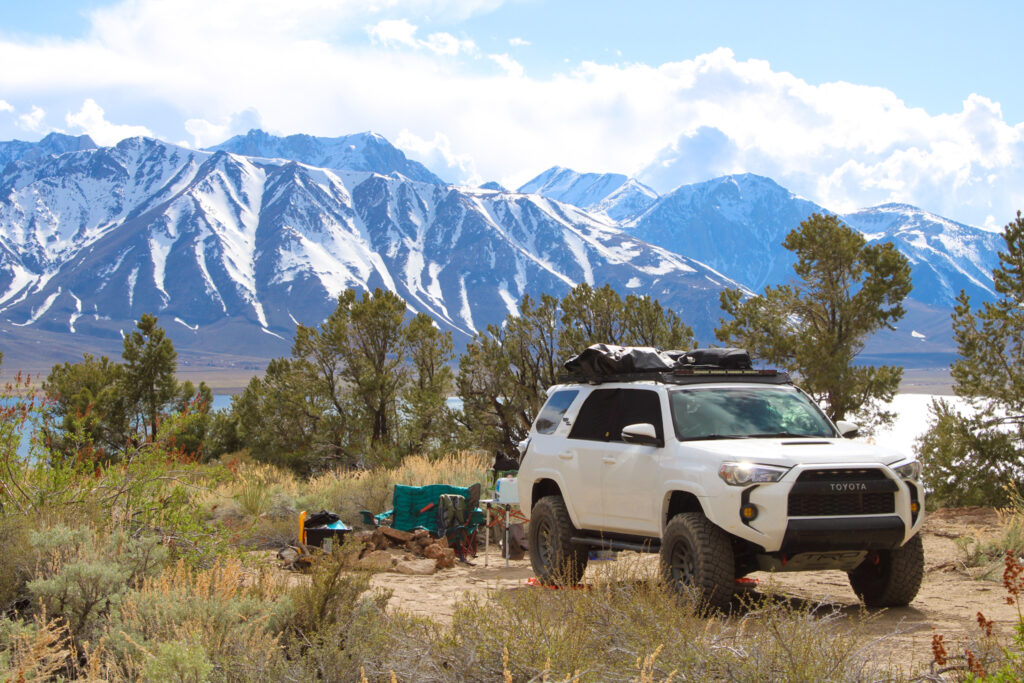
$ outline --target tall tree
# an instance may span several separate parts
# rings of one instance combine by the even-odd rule
[[[639,296],[630,294],[626,297],[623,309],[623,335],[628,345],[647,346],[667,350],[686,350],[694,347],[696,343],[692,330],[675,311],[663,308],[659,302],[647,295]]]
[[[272,360],[263,379],[254,379],[232,406],[238,436],[256,458],[284,463],[307,473],[332,465],[361,466],[393,462],[409,453],[429,451],[449,443],[454,419],[444,403],[452,386],[452,371],[447,365],[453,358],[451,334],[440,332],[429,317],[421,314],[408,318],[406,303],[393,292],[377,289],[359,296],[353,289],[340,293],[336,308],[319,328],[298,325],[290,359]]]
[[[131,412],[140,425],[139,432],[148,432],[149,438],[156,439],[160,420],[166,406],[172,403],[178,393],[178,384],[176,379],[177,355],[172,342],[166,335],[165,331],[157,325],[158,319],[150,314],[144,314],[136,324],[137,329],[124,337],[122,357],[125,361],[121,383],[121,387],[129,403]]]
[[[968,296],[962,291],[952,315],[952,324],[959,357],[951,366],[955,394],[967,399],[971,407],[970,415],[963,415],[941,399],[932,405],[934,425],[919,442],[919,451],[925,464],[925,478],[942,504],[962,505],[969,504],[1000,505],[1008,502],[1008,484],[1024,485],[1024,321],[1024,219],[1018,210],[1016,219],[1004,227],[1005,250],[999,253],[999,265],[992,272],[997,299],[974,310]]]
[[[62,452],[76,452],[81,448],[93,449],[93,459],[104,460],[124,448],[130,440],[128,403],[120,389],[122,367],[105,356],[98,359],[90,354],[84,354],[81,362],[55,365],[41,387],[50,399],[54,421],[43,425],[42,432],[51,450]]]
[[[400,392],[410,378],[407,364],[408,342],[404,327],[406,304],[396,293],[377,288],[372,295],[365,292],[361,300],[355,301],[354,295],[341,301],[338,306],[348,317],[347,345],[343,350],[347,361],[343,366],[342,376],[349,382],[370,419],[372,427],[371,445],[395,446],[396,431],[392,423],[397,411],[397,403]]]
[[[763,295],[747,298],[741,290],[724,290],[721,295],[721,309],[732,318],[715,330],[720,341],[748,348],[754,356],[792,372],[797,382],[821,404],[834,421],[856,412],[865,429],[891,422],[894,416],[880,406],[893,398],[902,377],[902,368],[890,366],[873,367],[853,364],[867,337],[882,328],[892,328],[905,313],[902,303],[911,290],[909,261],[890,244],[867,245],[864,238],[833,215],[813,214],[787,235],[783,245],[796,254],[795,273],[798,279],[795,284],[766,288]]]
[[[509,315],[501,326],[491,325],[468,345],[459,365],[458,390],[464,402],[463,420],[471,441],[477,447],[508,452],[525,437],[545,398],[547,389],[558,381],[564,361],[594,343],[654,346],[667,349],[690,348],[694,343],[692,332],[679,316],[648,296],[628,296],[625,301],[608,285],[596,289],[583,282],[573,288],[561,301],[544,294],[538,302],[525,295],[515,315]]]
[[[202,382],[197,388],[190,382],[179,383],[176,378],[177,353],[155,316],[145,313],[137,323],[137,329],[123,339],[123,364],[85,354],[81,363],[54,365],[42,388],[52,402],[51,415],[42,429],[52,447],[70,454],[80,455],[85,448],[97,459],[114,460],[126,449],[147,439],[157,439],[160,422],[169,414],[189,413],[188,418],[177,422],[176,446],[190,455],[198,453],[208,425],[213,392]]]
[[[406,327],[410,361],[412,366],[412,378],[402,393],[403,412],[407,415],[407,421],[405,441],[410,452],[427,452],[439,450],[454,431],[454,416],[447,404],[447,399],[454,389],[454,374],[450,365],[454,357],[451,332],[442,333],[426,314],[417,314]]]
[[[472,443],[480,448],[510,452],[518,442],[524,438],[543,401],[547,387],[554,383],[561,368],[558,350],[560,330],[558,300],[545,294],[537,304],[527,294],[520,303],[517,315],[509,315],[501,326],[490,325],[484,333],[476,335],[460,359],[457,386],[464,403],[463,424],[470,433]]]
[[[562,326],[560,336],[560,344],[563,355],[570,355],[594,343],[625,344],[624,331],[623,300],[608,284],[596,289],[585,283],[581,283],[572,289],[560,302],[562,314]]]

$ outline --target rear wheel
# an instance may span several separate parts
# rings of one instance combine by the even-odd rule
[[[860,599],[869,607],[885,607],[906,606],[916,597],[923,578],[924,568],[924,557],[922,540],[918,533],[901,547],[890,551],[871,552],[864,561],[848,574],[851,586]]]
[[[532,509],[529,527],[529,538],[530,558],[534,572],[541,582],[548,585],[572,585],[578,583],[582,578],[587,565],[588,556],[586,548],[572,543],[574,529],[562,496],[546,496],[537,502]]]
[[[693,595],[712,610],[724,610],[728,608],[734,591],[735,568],[732,545],[729,536],[699,512],[677,514],[669,521],[664,532],[660,553],[663,576],[670,587],[678,593]]]

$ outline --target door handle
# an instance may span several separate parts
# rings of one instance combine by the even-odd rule
[[[575,451],[569,451],[565,452],[560,452],[558,455],[559,458],[565,460],[572,460],[575,455]]]
[[[602,458],[602,462],[608,464],[615,464],[617,461],[614,457],[606,456]]]

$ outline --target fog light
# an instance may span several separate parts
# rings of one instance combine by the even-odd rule
[[[912,513],[912,514],[916,515],[919,511],[920,507],[920,505],[918,501],[912,501],[910,505],[910,509]]]
[[[757,516],[757,507],[751,504],[746,504],[741,509],[741,515],[744,521],[750,521],[754,520]]]

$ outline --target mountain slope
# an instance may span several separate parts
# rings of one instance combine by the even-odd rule
[[[578,173],[570,169],[556,166],[545,171],[521,186],[517,192],[537,194],[590,211],[602,213],[614,220],[619,221],[638,215],[653,203],[659,197],[655,191],[633,179],[621,174]]]
[[[792,278],[793,255],[781,246],[785,236],[812,213],[826,211],[822,207],[796,196],[770,179],[749,173],[722,177],[702,183],[681,187],[663,196],[639,217],[625,224],[625,228],[638,238],[704,262],[723,274],[744,284],[755,291],[762,291],[765,285],[785,282]]]
[[[207,151],[224,151],[244,156],[290,160],[321,168],[368,171],[386,175],[398,173],[410,179],[435,184],[446,184],[419,162],[410,160],[382,136],[368,132],[332,138],[316,137],[302,134],[279,137],[254,128],[246,134],[235,136],[221,144],[211,147]]]
[[[914,289],[911,295],[914,299],[933,306],[952,308],[961,289],[970,295],[975,304],[994,299],[992,270],[999,265],[998,252],[1005,245],[1000,235],[952,221],[912,206],[903,204],[886,204],[843,215],[843,220],[853,227],[863,232],[870,242],[891,242],[911,261]]]
[[[0,171],[9,163],[19,160],[34,161],[52,155],[58,155],[68,152],[97,148],[96,144],[88,135],[74,136],[53,132],[37,142],[28,142],[17,140],[0,142]]]
[[[476,331],[505,319],[524,295],[564,294],[576,283],[610,284],[620,292],[650,294],[678,311],[708,340],[721,288],[737,286],[701,264],[623,234],[614,223],[544,197],[451,187],[358,171],[338,171],[219,152],[198,152],[136,137],[114,147],[70,154],[34,166],[17,162],[0,179],[0,218],[5,218],[2,265],[10,267],[8,296],[0,306],[0,316],[15,327],[117,340],[144,311],[158,314],[180,344],[211,350],[263,353],[268,348],[286,350],[297,322],[316,325],[333,309],[336,297],[345,287],[390,289],[406,299],[411,312],[425,312],[464,343]]]

